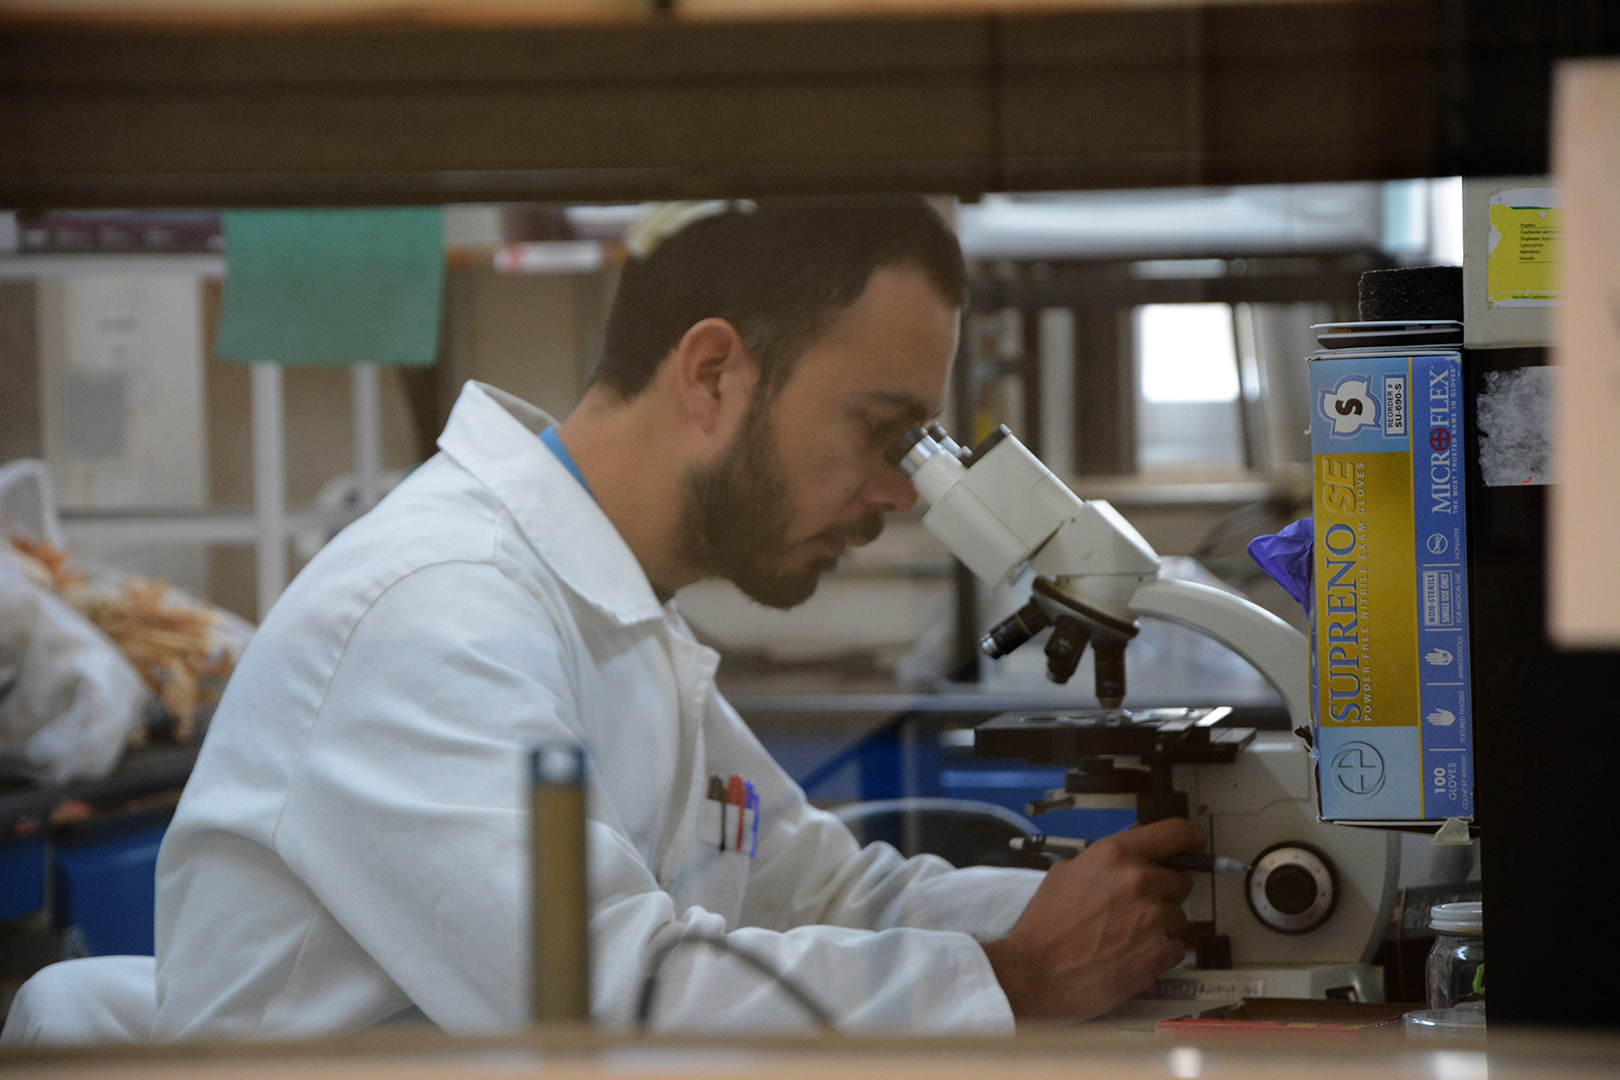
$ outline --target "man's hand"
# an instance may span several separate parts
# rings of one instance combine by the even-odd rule
[[[1178,853],[1203,851],[1206,841],[1202,832],[1185,819],[1168,819],[1130,829],[1090,845],[1077,856],[1054,865],[1007,937],[982,946],[1018,1020],[1072,1022],[1099,1016],[1150,986],[1155,978],[1184,957],[1187,920],[1180,906],[1192,892],[1190,875],[1158,866],[1155,861]]]

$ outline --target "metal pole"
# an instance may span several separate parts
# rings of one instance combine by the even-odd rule
[[[381,439],[379,372],[375,364],[359,363],[352,367],[352,404],[355,471],[358,484],[359,509],[362,513],[374,506],[380,497]]]
[[[282,389],[282,375],[279,365],[257,361],[250,365],[250,378],[253,454],[253,477],[256,547],[257,615],[262,620],[285,586],[288,572],[286,545],[286,507]]]
[[[532,907],[531,912],[531,1016],[536,1023],[590,1021],[590,972],[586,862],[585,752],[580,746],[554,742],[534,748],[530,756],[531,854]]]

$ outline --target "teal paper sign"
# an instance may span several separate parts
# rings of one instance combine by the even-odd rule
[[[444,272],[442,211],[437,208],[231,211],[224,214],[226,272],[215,354],[228,360],[312,366],[350,365],[355,363],[432,364],[438,351]]]

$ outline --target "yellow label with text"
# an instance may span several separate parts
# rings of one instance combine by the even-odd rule
[[[1314,607],[1318,724],[1323,727],[1417,726],[1420,712],[1417,666],[1417,598],[1410,454],[1383,452],[1314,455]]]
[[[1558,298],[1557,281],[1559,210],[1547,207],[1522,207],[1494,204],[1489,207],[1489,221],[1496,243],[1487,256],[1487,299],[1491,304],[1512,300],[1554,300]]]

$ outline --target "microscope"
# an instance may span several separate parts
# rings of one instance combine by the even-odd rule
[[[1220,589],[1161,576],[1159,556],[1107,501],[1080,499],[1002,426],[969,453],[938,424],[913,427],[888,448],[888,459],[909,476],[927,508],[923,524],[987,584],[1029,581],[1029,602],[986,633],[980,648],[992,658],[1003,657],[1046,630],[1047,676],[1064,684],[1091,648],[1099,708],[1040,714],[1006,713],[985,722],[974,731],[974,756],[1023,759],[1067,768],[1064,786],[1029,804],[1031,815],[1068,807],[1133,806],[1141,823],[1172,816],[1188,817],[1207,831],[1213,853],[1240,861],[1246,874],[1197,874],[1186,911],[1199,933],[1195,960],[1167,973],[1148,995],[1182,1001],[1270,997],[1383,1000],[1382,971],[1369,963],[1382,940],[1396,900],[1400,848],[1395,834],[1322,823],[1317,816],[1311,755],[1308,644],[1301,633],[1255,603]],[[1229,726],[1231,709],[1127,709],[1126,651],[1144,616],[1165,619],[1208,634],[1250,662],[1282,696],[1294,734]]]

